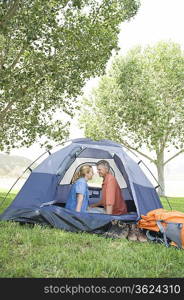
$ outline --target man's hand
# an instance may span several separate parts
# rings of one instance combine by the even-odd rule
[[[94,208],[95,207],[102,206],[103,205],[103,201],[101,199],[99,202],[91,204],[89,207]]]
[[[92,208],[96,207],[96,204],[93,204],[89,205],[90,208]]]
[[[106,206],[106,213],[108,214],[112,214],[112,206]]]

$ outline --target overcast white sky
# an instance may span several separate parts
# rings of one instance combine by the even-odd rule
[[[121,26],[121,32],[119,38],[119,44],[121,48],[121,52],[124,53],[130,48],[137,44],[145,46],[149,44],[153,44],[160,40],[168,40],[170,39],[181,44],[184,49],[184,0],[141,0],[141,6],[139,11],[135,17],[128,22],[123,23]]]
[[[180,43],[184,49],[184,0],[141,0],[141,6],[139,11],[135,17],[128,22],[123,23],[121,26],[121,31],[119,37],[119,45],[121,48],[121,53],[124,54],[129,49],[134,46],[138,44],[145,46],[149,44],[153,44],[160,40],[171,40]],[[39,154],[45,152],[40,149],[38,145],[34,145],[28,149],[24,148],[20,149],[16,149],[11,152],[11,154],[21,155],[29,158],[33,159],[37,158]],[[82,133],[77,127],[77,123],[75,120],[71,129],[71,138],[81,137]],[[86,90],[90,88],[96,83],[96,79],[90,81],[86,86]]]

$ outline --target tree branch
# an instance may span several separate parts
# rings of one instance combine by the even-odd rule
[[[12,107],[15,102],[14,100],[12,101],[10,101],[7,105],[0,113],[0,117],[1,121],[4,119],[5,119],[7,113],[11,112],[12,111]],[[28,87],[27,85],[24,89],[23,87],[22,89],[17,91],[17,93],[15,93],[15,98],[16,100],[18,96],[19,99],[19,95],[17,95],[21,92],[22,93],[22,97],[24,97],[26,93],[26,91]]]
[[[14,102],[12,101],[10,102],[9,102],[5,108],[5,109],[0,112],[0,115],[1,123],[6,116],[7,111],[8,113],[8,109],[9,111],[12,106]]]
[[[0,25],[1,27],[5,27],[6,23],[14,16],[19,4],[20,0],[15,0],[12,5],[12,7],[11,5],[7,13],[2,19]]]
[[[6,39],[6,45],[5,45],[4,50],[2,50],[1,55],[1,59],[0,66],[1,64],[1,69],[4,69],[4,64],[6,57],[8,54],[10,46],[10,38],[8,39]]]
[[[173,156],[166,161],[164,162],[164,166],[170,161],[176,157],[183,152],[184,152],[184,149],[182,149],[182,150],[178,152]]]
[[[21,56],[24,52],[26,48],[26,47],[25,43],[22,47],[22,48],[17,56],[10,67],[8,68],[14,68],[18,62]]]
[[[155,164],[156,162],[156,161],[147,155],[137,149],[138,148],[133,147],[126,142],[121,140],[122,145],[123,145],[130,149],[135,151],[146,158],[150,161]]]
[[[100,10],[103,6],[103,3],[101,4],[100,5],[97,9],[95,13],[95,16],[92,22],[92,24],[94,24],[99,14]]]
[[[5,119],[7,113],[11,112],[12,111],[12,107],[14,103],[14,101],[12,101],[8,103],[5,108],[1,111],[0,112],[0,119],[2,123],[3,119]],[[24,97],[26,94],[27,90],[29,86],[29,83],[27,86],[18,90],[15,94],[15,99],[20,98],[20,94],[21,92],[21,97]],[[39,82],[38,80],[37,87],[38,88],[43,85],[42,84],[45,79],[46,78],[41,78]]]
[[[162,144],[162,148],[165,148],[165,145],[168,139],[169,134],[170,132],[170,130],[169,125],[166,131],[165,135],[163,139],[163,142],[160,144]],[[171,120],[170,113],[167,118],[167,122],[169,123],[170,118]]]

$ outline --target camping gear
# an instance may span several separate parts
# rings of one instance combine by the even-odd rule
[[[112,224],[109,230],[102,235],[106,237],[106,238],[110,238],[117,239],[115,238],[127,239],[130,241],[136,241],[143,242],[147,242],[147,238],[143,230],[138,228],[137,224],[133,223],[125,223],[121,221],[111,221]]]
[[[169,211],[162,208],[163,209],[158,209],[148,212],[146,216],[142,215],[140,220],[138,222],[138,227],[147,230],[146,235],[149,240],[161,243],[163,243],[168,247],[171,245],[184,249],[184,213],[177,211]]]
[[[85,139],[75,139],[68,145],[53,153],[48,151],[49,156],[34,169],[29,168],[31,173],[27,180],[9,207],[0,216],[0,220],[10,220],[25,223],[49,225],[58,228],[71,231],[104,232],[104,228],[114,220],[120,220],[124,222],[131,222],[135,223],[139,220],[141,215],[144,215],[151,210],[162,208],[162,204],[155,188],[140,167],[140,163],[131,158],[120,144],[107,140],[96,141]],[[98,213],[84,213],[72,211],[65,209],[65,205],[71,186],[72,178],[75,172],[84,164],[94,165],[101,159],[107,160],[110,165],[111,171],[117,180],[127,205],[128,213],[124,215],[110,215]],[[95,186],[89,186],[89,190],[90,204],[100,201],[101,196],[101,187]]]
[[[136,225],[138,224],[130,224],[130,226],[129,224],[130,228],[128,236],[127,235],[128,240],[132,241],[147,242],[147,238],[145,234],[142,229],[141,229]]]
[[[121,238],[126,239],[128,237],[129,231],[129,224],[127,223],[121,223],[121,221],[120,221],[115,220],[111,222],[111,226],[109,228],[103,235],[104,237],[109,238],[114,238],[112,239]]]

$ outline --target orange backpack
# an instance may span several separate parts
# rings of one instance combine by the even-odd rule
[[[152,237],[152,232],[156,232],[160,234],[159,239],[168,247],[169,245],[173,245],[179,248],[180,248],[184,249],[184,213],[177,211],[170,211],[163,209],[156,209],[149,212],[148,212],[146,216],[142,215],[141,214],[141,218],[138,222],[138,227],[143,229],[147,229],[146,234],[149,240],[154,240],[154,236],[155,237],[159,235],[153,235]]]

